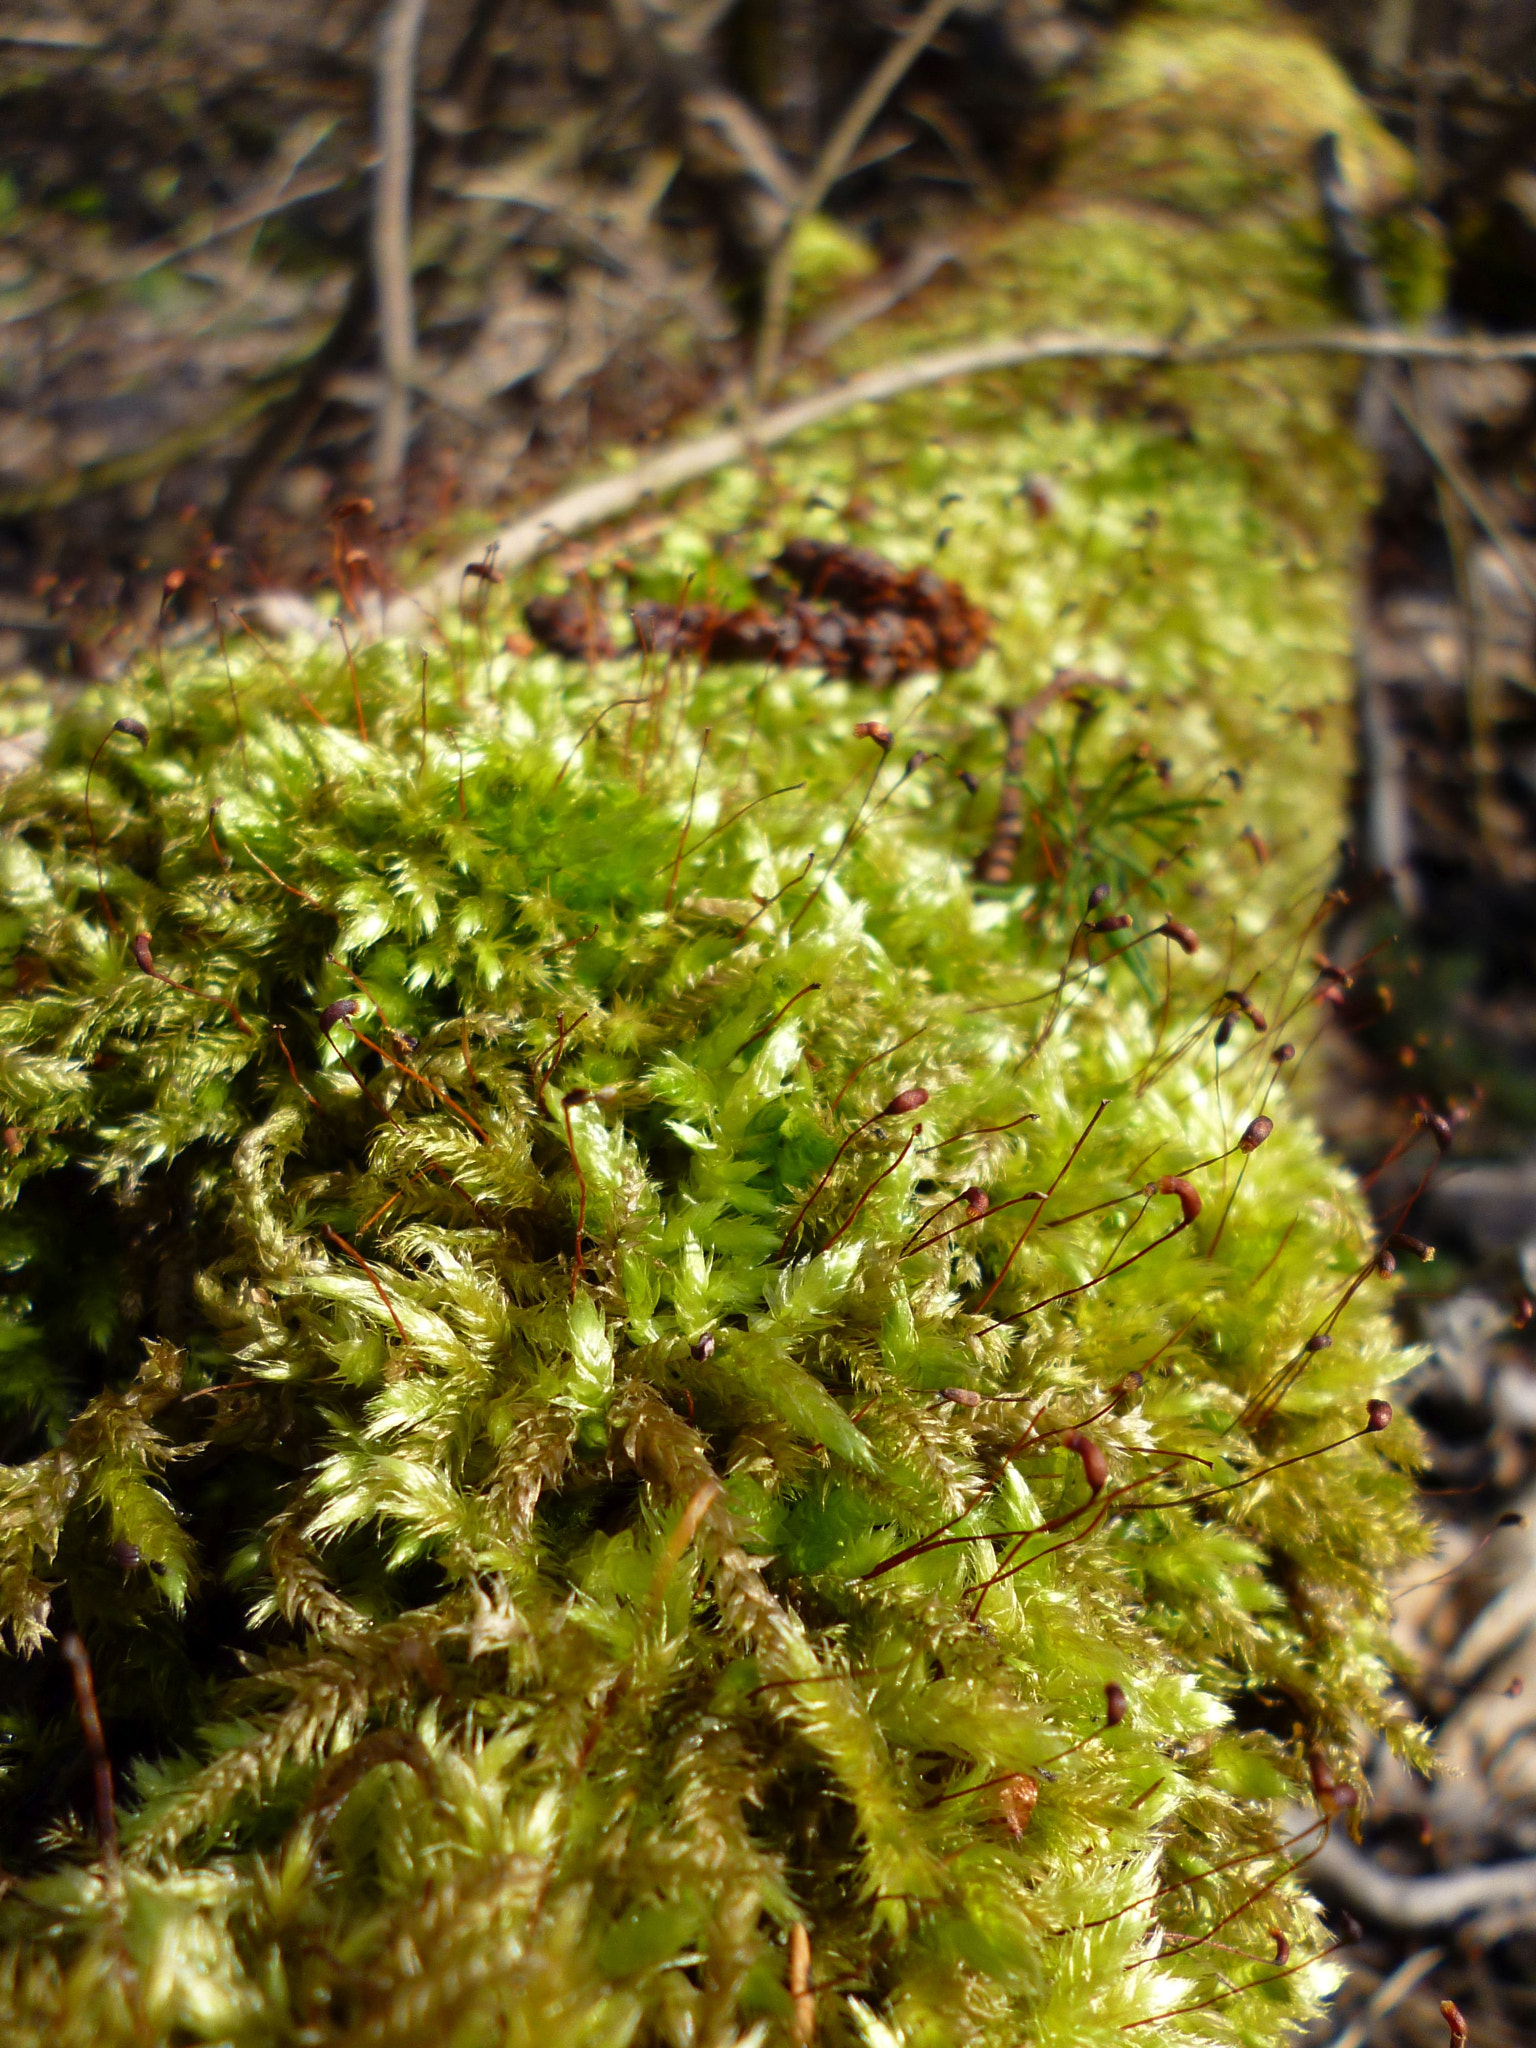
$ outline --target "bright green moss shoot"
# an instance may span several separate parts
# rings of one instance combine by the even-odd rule
[[[1383,1574],[1419,1548],[1406,1425],[1342,1444],[1405,1365],[1371,1279],[1270,1421],[1238,1420],[1370,1256],[1365,1209],[1277,1078],[1272,1048],[1313,1038],[1313,920],[1343,825],[1345,578],[1363,483],[1339,426],[1337,372],[1284,365],[1117,385],[1061,374],[929,395],[719,481],[652,544],[645,577],[728,593],[791,532],[848,532],[916,560],[935,558],[995,609],[998,643],[973,674],[877,692],[808,676],[509,655],[504,597],[432,643],[359,654],[363,738],[336,650],[185,658],[80,704],[5,803],[0,1099],[6,1119],[0,1609],[10,1640],[3,1826],[21,1878],[0,1905],[0,2025],[14,2043],[696,2044],[804,2040],[914,2048],[1278,2042],[1336,1981],[1316,1914],[1279,1844],[1278,1801],[1305,1803],[1309,1746],[1347,1777],[1361,1732],[1387,1723]],[[1078,264],[1074,290],[1137,309],[1168,282],[1157,232],[1097,197],[1084,216],[1026,222],[977,267],[971,318]],[[1003,737],[993,706],[1027,700],[1065,665],[1102,679],[1043,711],[1025,765],[1027,835],[1014,888],[982,893],[969,877],[995,812]],[[54,1633],[73,1624],[89,1645],[120,1779],[121,1867],[61,1825],[92,1791]],[[1266,214],[1229,223],[1286,303],[1317,306],[1319,262]],[[1268,1013],[1216,1049],[1211,1025],[1234,987]],[[1134,925],[1109,939],[1080,930],[1097,884]],[[1128,1192],[1221,1154],[1190,1176],[1204,1207]],[[1200,933],[1194,956],[1158,936],[1111,956],[1172,914]],[[1261,1107],[1277,1129],[1251,1159],[1230,1149]],[[1195,1503],[1180,1500],[1313,1449],[1319,1455]],[[1037,519],[1017,490],[1047,478],[1055,509]],[[978,1185],[992,1210],[945,1238]],[[870,1575],[941,1528],[955,1540]]]

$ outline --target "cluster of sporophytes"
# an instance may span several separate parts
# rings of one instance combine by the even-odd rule
[[[515,592],[486,586],[429,643],[189,654],[79,702],[4,801],[0,1090],[4,1265],[0,1613],[6,1633],[0,2015],[7,2041],[396,2043],[862,2041],[874,2048],[1280,2040],[1336,1980],[1304,1867],[1324,1828],[1348,1822],[1359,1736],[1379,1727],[1419,1754],[1388,1704],[1383,1574],[1418,1548],[1382,1247],[1293,1097],[1333,974],[1312,957],[1344,812],[1346,569],[1364,486],[1322,370],[1186,372],[1149,393],[1019,377],[932,397],[724,478],[628,560],[631,588],[732,599],[790,536],[847,534],[962,580],[998,622],[975,671],[881,690],[813,675],[621,656],[590,666],[517,651]],[[1084,264],[1155,264],[1138,217],[1104,217]],[[1289,432],[1307,470],[1267,459]]]

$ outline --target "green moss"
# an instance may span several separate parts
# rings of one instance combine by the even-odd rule
[[[794,228],[792,248],[792,309],[799,318],[840,291],[867,278],[878,266],[874,254],[862,240],[830,217],[820,213],[807,216]]]
[[[789,1959],[804,1923],[821,2039],[905,2048],[1155,2040],[1279,2041],[1334,1981],[1315,1912],[1277,1847],[1276,1798],[1305,1799],[1309,1747],[1347,1775],[1362,1729],[1419,1749],[1386,1704],[1384,1571],[1420,1548],[1407,1425],[1344,1443],[1405,1363],[1372,1280],[1268,1420],[1252,1407],[1370,1257],[1365,1206],[1275,1077],[1276,1039],[1311,1040],[1310,923],[1343,827],[1348,570],[1368,481],[1341,428],[1337,369],[1273,363],[1152,379],[1051,372],[923,394],[718,479],[628,551],[645,588],[733,594],[790,532],[844,533],[961,576],[997,615],[996,644],[974,673],[879,691],[804,675],[529,659],[504,651],[503,596],[428,653],[390,643],[341,662],[239,645],[86,697],[5,801],[0,1079],[9,1464],[0,1494],[0,1609],[17,1650],[1,1800],[20,1882],[0,1905],[8,2040],[710,2043],[804,2035]],[[967,289],[848,349],[914,346],[994,320],[1318,317],[1322,261],[1270,190],[1208,228],[1100,196],[1031,215],[978,254]],[[124,1862],[115,1880],[60,1814],[91,1805],[73,1714],[46,1631],[70,1618],[88,1642],[122,1786]],[[993,708],[1038,694],[1064,666],[1086,675],[1041,710],[1024,771],[1025,845],[1007,890],[970,880],[996,807],[1003,736]],[[1200,951],[1083,934],[1098,884],[1146,935],[1170,913],[1199,929]],[[1198,1218],[1146,1182],[1229,1150],[1261,1106],[1278,1126],[1262,1149],[1198,1168]],[[1212,1025],[1235,987],[1269,1014],[1217,1048]],[[1108,1463],[1102,1496],[1062,1433],[1081,1423]],[[990,1213],[924,1247],[956,1217],[976,1185]],[[1043,1225],[1013,1244],[1070,1158]]]

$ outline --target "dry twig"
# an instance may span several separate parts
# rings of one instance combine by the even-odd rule
[[[771,395],[784,348],[792,280],[795,231],[801,222],[816,211],[845,170],[868,127],[907,72],[953,11],[958,0],[930,0],[877,66],[834,130],[801,188],[783,229],[767,273],[764,310],[756,357],[753,383],[759,403]]]
[[[1363,2048],[1376,2022],[1401,2004],[1419,1982],[1443,1960],[1444,1951],[1436,1946],[1414,1952],[1376,1988],[1360,2011],[1326,2048]]]
[[[395,508],[408,437],[410,397],[415,368],[415,337],[411,277],[410,210],[416,56],[427,0],[390,0],[380,27],[376,118],[378,153],[372,224],[372,249],[377,295],[381,363],[384,385],[379,408],[374,449],[375,493],[387,511]]]
[[[1536,1908],[1536,1857],[1418,1877],[1403,1877],[1389,1873],[1335,1834],[1327,1839],[1312,1863],[1312,1874],[1364,1917],[1392,1929],[1421,1930],[1449,1927],[1480,1913],[1517,1906]]]
[[[1467,339],[1344,328],[1250,334],[1194,345],[1156,337],[1075,331],[1049,331],[993,338],[884,365],[745,422],[675,443],[632,469],[567,491],[525,515],[496,536],[497,560],[505,573],[520,567],[562,542],[629,513],[646,500],[702,479],[753,451],[770,448],[864,405],[888,402],[911,392],[973,376],[1054,361],[1094,361],[1189,367],[1271,356],[1316,354],[1384,361],[1536,362],[1536,335]],[[454,602],[460,579],[483,554],[483,543],[452,560],[387,617],[390,630],[403,630]]]

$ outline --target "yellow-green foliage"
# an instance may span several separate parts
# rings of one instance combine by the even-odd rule
[[[998,643],[973,674],[878,691],[803,675],[508,654],[504,594],[416,648],[337,652],[191,656],[82,701],[5,804],[0,1084],[6,1297],[0,1603],[17,1657],[7,1669],[0,2023],[8,2043],[698,2044],[819,2038],[877,2048],[1279,2041],[1335,1981],[1315,1913],[1281,1845],[1277,1801],[1307,1799],[1309,1748],[1347,1778],[1359,1735],[1387,1714],[1383,1573],[1417,1548],[1406,1426],[1355,1436],[1404,1363],[1371,1278],[1269,1420],[1240,1420],[1371,1256],[1365,1207],[1289,1098],[1271,1051],[1313,1037],[1312,922],[1344,822],[1346,574],[1365,483],[1341,431],[1337,371],[1270,365],[1155,381],[1012,377],[905,401],[700,492],[635,565],[642,582],[731,596],[791,532],[853,533],[907,562],[936,557],[996,610]],[[1237,320],[1324,309],[1322,257],[1265,181],[1250,213],[1195,227],[1098,197],[1027,221],[886,347],[1005,317]],[[994,818],[1004,737],[993,706],[1029,700],[1064,666],[1097,676],[1042,708],[1024,768],[1025,842],[1011,887],[979,891],[970,868]],[[88,1643],[121,1787],[121,1867],[64,1816],[91,1813],[89,1772],[54,1642],[66,1618]],[[1100,88],[1113,119],[1157,36],[1211,74],[1190,18],[1133,31]],[[1190,1227],[1148,1180],[1187,1169],[1205,1204]],[[1102,1494],[1063,1434],[1081,1424],[1108,1464]],[[1094,937],[1084,911],[1098,885],[1131,928]],[[1214,1043],[1230,989],[1268,1014]],[[1144,937],[1169,913],[1198,928],[1199,952]],[[1229,1149],[1261,1108],[1277,1129],[1250,1158]],[[944,1239],[978,1185],[992,1212]]]

